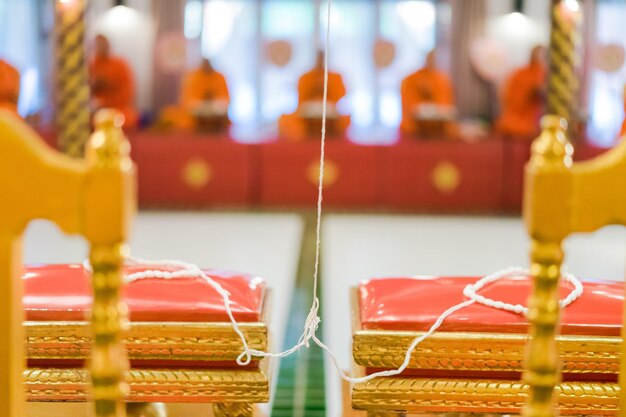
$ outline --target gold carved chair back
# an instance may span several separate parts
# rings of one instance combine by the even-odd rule
[[[525,416],[544,417],[556,415],[553,400],[554,387],[560,382],[559,362],[555,338],[559,319],[558,286],[563,258],[562,241],[573,233],[591,232],[612,224],[626,224],[626,142],[621,143],[610,151],[590,161],[574,163],[572,159],[573,148],[566,138],[567,124],[564,119],[556,116],[545,116],[542,120],[542,132],[532,145],[531,158],[526,167],[523,213],[526,225],[531,241],[531,274],[534,279],[534,289],[529,302],[530,342],[527,352],[524,379],[530,386],[529,396],[523,411]],[[621,371],[620,384],[624,393],[626,382]],[[622,396],[620,409],[626,405]]]
[[[88,142],[84,161],[72,159],[49,149],[35,133],[18,118],[6,111],[0,111],[0,300],[0,398],[0,416],[21,417],[25,415],[22,376],[25,367],[24,348],[21,267],[22,235],[29,222],[34,219],[47,219],[57,224],[65,233],[83,235],[89,243],[94,297],[91,317],[93,342],[89,365],[91,376],[95,415],[99,417],[121,417],[125,415],[123,400],[126,390],[124,375],[128,367],[121,334],[125,323],[125,309],[119,298],[122,281],[121,268],[127,252],[126,244],[130,223],[135,211],[135,170],[129,155],[129,145],[121,129],[123,117],[113,110],[102,110],[96,117],[96,130]]]

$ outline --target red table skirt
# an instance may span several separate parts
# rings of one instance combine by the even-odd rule
[[[238,144],[225,137],[209,138],[193,135],[174,135],[143,133],[138,133],[131,136],[132,156],[138,167],[139,199],[141,206],[187,206],[191,207],[212,206],[247,206],[251,201],[253,167],[253,147]]]
[[[423,212],[515,212],[521,209],[524,167],[530,156],[530,139],[501,138],[495,137],[476,143],[440,140],[423,141],[405,138],[392,146],[361,146],[344,139],[329,138],[327,142],[324,193],[324,203],[328,208],[359,210],[380,209]],[[261,144],[243,144],[232,141],[228,136],[210,136],[191,133],[159,133],[144,131],[129,134],[132,146],[132,155],[138,167],[139,201],[141,206],[171,208],[181,207],[292,208],[314,208],[316,204],[320,144],[318,139],[298,143],[277,141]],[[578,145],[574,156],[576,160],[590,159],[607,150],[589,145]]]
[[[318,140],[301,143],[288,143],[280,142],[263,145],[258,148],[259,156],[259,174],[260,184],[258,204],[265,206],[280,206],[315,207],[317,201],[319,174],[320,144]],[[327,141],[325,155],[324,202],[327,207],[360,208],[376,207],[383,201],[382,196],[383,178],[381,173],[383,149],[378,147],[358,146],[346,141]]]
[[[503,153],[503,141],[490,140],[481,143],[404,141],[395,146],[387,148],[384,154],[383,169],[385,195],[384,199],[391,208],[412,210],[417,209],[431,210],[497,211],[502,208],[503,170],[504,166]]]

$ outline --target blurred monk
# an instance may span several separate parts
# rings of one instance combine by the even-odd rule
[[[133,75],[129,66],[124,59],[111,55],[109,41],[104,35],[97,35],[94,42],[94,57],[89,66],[89,72],[93,111],[102,108],[114,108],[123,113],[125,117],[124,127],[130,129],[137,127],[139,117],[134,105],[135,89]]]
[[[222,131],[226,129],[229,123],[228,118],[228,109],[230,97],[226,79],[220,72],[216,71],[208,59],[203,59],[201,64],[198,68],[187,73],[183,80],[179,102],[179,106],[169,106],[163,109],[160,118],[159,124],[165,127],[173,127],[179,129],[195,129],[217,131]]]
[[[505,135],[524,137],[533,137],[539,133],[540,127],[539,121],[544,109],[546,82],[546,64],[545,47],[537,46],[532,49],[529,64],[515,71],[505,84],[501,104],[501,114],[496,124],[496,130]]]
[[[402,132],[413,135],[425,133],[426,127],[436,123],[440,134],[451,134],[453,127],[451,121],[454,110],[454,97],[452,85],[450,78],[436,67],[436,55],[434,49],[427,54],[424,67],[404,79],[401,85],[402,109],[402,119],[400,127]]]
[[[283,115],[279,120],[279,132],[282,137],[297,141],[310,137],[315,137],[321,133],[321,125],[324,83],[324,55],[323,51],[318,51],[314,68],[300,77],[298,84],[298,106],[295,113]],[[328,135],[339,136],[344,135],[350,123],[350,116],[340,115],[336,109],[337,102],[346,95],[346,90],[342,76],[338,73],[329,71],[328,76],[327,111],[327,123],[326,127]]]
[[[4,60],[0,59],[0,109],[7,109],[17,114],[17,110],[20,88],[20,75],[17,69]]]

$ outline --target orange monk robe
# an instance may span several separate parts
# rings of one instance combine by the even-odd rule
[[[454,106],[454,98],[452,84],[448,76],[442,72],[432,69],[423,68],[405,78],[401,85],[402,109],[402,118],[400,129],[404,132],[410,134],[416,134],[419,130],[419,125],[416,119],[415,114],[417,107],[423,104],[430,104],[442,106]]]
[[[280,136],[293,140],[302,140],[311,135],[318,132],[308,132],[306,122],[300,113],[303,106],[309,103],[323,100],[324,73],[323,69],[314,69],[302,75],[298,83],[298,107],[295,113],[282,115],[279,121],[279,130]],[[328,85],[327,102],[330,106],[335,107],[340,99],[346,95],[346,89],[342,77],[339,73],[328,72]],[[335,129],[333,133],[340,136],[344,134],[350,124],[350,117],[346,115],[336,115],[336,120],[334,121]]]
[[[195,128],[195,120],[192,111],[204,101],[211,100],[220,100],[229,103],[230,99],[229,91],[225,77],[220,73],[216,71],[205,71],[200,68],[192,71],[185,75],[182,85],[179,106],[166,106],[161,113],[160,119],[160,123],[166,126],[185,130]]]
[[[501,114],[496,124],[496,129],[501,133],[509,135],[530,137],[539,134],[539,122],[543,111],[544,103],[544,94],[546,70],[544,66],[539,64],[531,64],[514,72],[510,78],[506,83],[503,93]]]
[[[16,69],[5,61],[0,59],[0,109],[7,109],[17,114],[17,109],[20,87],[20,74]]]
[[[124,114],[125,118],[124,128],[134,129],[138,124],[139,116],[134,105],[135,91],[133,76],[129,67],[125,60],[117,57],[94,58],[89,66],[92,97],[97,108],[113,108],[118,110]]]
[[[201,69],[197,69],[187,74],[184,78],[180,101],[183,106],[189,110],[193,109],[197,105],[204,101],[211,100],[222,100],[229,103],[230,98],[227,83],[225,77],[220,73],[216,71],[207,72]]]

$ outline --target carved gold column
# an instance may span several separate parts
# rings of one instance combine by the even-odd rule
[[[560,0],[552,0],[551,9],[551,31],[549,51],[549,74],[547,98],[547,114],[560,116],[572,124],[572,112],[575,106],[579,84],[576,72],[577,62],[576,48],[579,43],[579,31],[582,15],[578,10],[574,10],[567,6],[567,2]],[[575,0],[572,4],[578,4]]]
[[[551,417],[555,415],[553,396],[554,388],[560,381],[560,373],[558,355],[555,337],[559,320],[559,296],[558,289],[561,264],[563,259],[562,242],[569,232],[568,213],[562,211],[564,203],[568,201],[570,191],[568,167],[572,164],[572,148],[565,136],[567,121],[557,116],[545,116],[542,120],[542,133],[532,146],[531,159],[526,168],[526,186],[524,200],[524,215],[532,241],[531,252],[531,272],[534,282],[533,291],[529,301],[530,342],[528,346],[523,380],[530,385],[529,396],[522,415],[529,417]],[[553,205],[547,201],[537,205],[537,199],[547,198],[555,200]]]
[[[69,155],[75,157],[82,156],[85,143],[90,135],[90,127],[89,90],[86,64],[84,38],[85,29],[84,16],[87,0],[56,0],[56,72],[56,100],[57,104],[56,112],[58,136],[58,141],[60,148]]]

